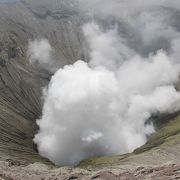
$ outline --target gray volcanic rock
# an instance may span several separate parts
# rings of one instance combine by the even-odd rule
[[[48,81],[49,74],[41,69],[37,69],[28,63],[26,55],[28,41],[37,38],[47,38],[56,50],[57,54],[56,55],[59,60],[59,66],[71,63],[78,59],[84,59],[84,54],[82,46],[82,39],[80,25],[80,20],[77,13],[70,5],[71,0],[67,2],[61,1],[57,5],[55,0],[53,4],[48,1],[22,1],[24,2],[6,3],[0,3],[0,83],[0,152],[0,157],[4,159],[14,158],[18,160],[21,156],[21,161],[30,162],[42,161],[42,160],[37,153],[33,144],[32,139],[37,129],[35,121],[41,115],[41,87],[47,83]]]

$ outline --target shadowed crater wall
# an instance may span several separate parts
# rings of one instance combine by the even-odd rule
[[[57,5],[55,0],[52,7],[49,5],[48,1],[27,1],[11,3],[6,3],[4,1],[0,1],[0,63],[0,145],[0,157],[3,159],[7,159],[11,158],[19,160],[23,162],[29,162],[44,161],[37,153],[33,144],[32,139],[37,129],[35,121],[41,114],[41,87],[49,82],[49,75],[45,70],[36,68],[29,65],[26,55],[28,41],[37,38],[43,37],[49,39],[56,51],[56,56],[60,59],[59,66],[71,63],[78,59],[83,59],[84,55],[82,44],[80,25],[80,21],[77,14],[69,5],[70,1],[66,2],[60,0]],[[13,1],[5,1],[9,2]]]

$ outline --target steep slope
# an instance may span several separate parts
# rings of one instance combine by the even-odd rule
[[[26,1],[28,2],[0,3],[0,84],[0,150],[1,158],[7,159],[11,157],[18,159],[21,155],[21,159],[28,162],[32,162],[42,160],[35,151],[32,139],[37,128],[35,122],[35,120],[41,115],[41,87],[48,82],[48,74],[42,70],[30,66],[27,60],[26,54],[28,42],[30,40],[43,37],[49,39],[53,46],[57,51],[56,56],[60,59],[59,66],[70,63],[77,59],[82,59],[84,54],[82,49],[80,31],[78,24],[80,23],[77,19],[76,13],[69,7],[68,3],[55,5],[56,9],[52,7],[46,6],[50,9],[43,8],[39,5],[37,3],[34,9],[34,1]]]

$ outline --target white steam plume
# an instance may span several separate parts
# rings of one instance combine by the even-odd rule
[[[131,152],[138,147],[146,143],[148,136],[154,132],[154,127],[152,123],[147,123],[148,119],[153,115],[164,113],[172,113],[180,110],[180,93],[176,91],[174,85],[178,80],[180,68],[179,55],[179,46],[180,42],[178,29],[163,19],[167,14],[163,12],[158,15],[151,8],[155,5],[161,5],[161,2],[152,1],[153,6],[149,3],[142,4],[129,12],[135,11],[139,13],[137,19],[128,21],[124,19],[129,29],[131,26],[133,34],[123,34],[119,28],[119,22],[116,23],[115,27],[101,27],[95,23],[87,23],[83,28],[84,34],[89,44],[90,50],[90,62],[86,63],[80,60],[57,71],[52,78],[44,94],[45,99],[43,109],[42,116],[37,122],[40,128],[34,139],[35,143],[37,143],[40,154],[48,158],[55,163],[61,165],[75,165],[85,158],[107,155],[119,154]],[[110,8],[117,8],[115,1],[111,4],[108,0]],[[145,13],[142,11],[146,7],[152,10]],[[167,6],[169,1],[165,1]],[[91,1],[96,3],[101,1]],[[166,46],[165,42],[168,42],[168,46]],[[124,3],[129,7],[128,3]],[[135,42],[134,46],[131,42]],[[116,16],[117,10],[114,16]]]
[[[37,40],[31,41],[29,42],[27,54],[29,58],[30,63],[41,67],[51,72],[55,72],[57,69],[55,65],[56,62],[54,58],[53,57],[53,50],[48,40],[46,39],[39,39]]]

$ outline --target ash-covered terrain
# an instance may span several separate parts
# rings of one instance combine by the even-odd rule
[[[74,14],[73,10],[69,9],[69,3],[62,6],[61,3],[54,6],[58,8],[58,12],[53,12],[55,8],[47,6],[48,9],[37,5],[32,1],[28,2],[0,3],[0,26],[1,24],[0,33],[0,40],[1,88],[0,94],[1,108],[1,150],[2,158],[13,157],[19,159],[19,156],[27,162],[33,162],[39,159],[39,157],[34,149],[32,139],[37,129],[35,121],[41,115],[41,87],[48,82],[50,75],[44,70],[40,70],[33,68],[28,62],[26,53],[28,45],[28,41],[37,38],[45,37],[51,40],[57,53],[57,57],[61,59],[60,65],[68,64],[74,61],[74,59],[80,59],[83,55],[81,42],[79,26],[79,22]],[[45,5],[43,1],[41,5]],[[60,8],[62,8],[62,13]]]
[[[180,3],[176,0],[172,2],[168,0],[158,2],[154,1],[143,1],[139,0],[134,4],[129,0],[129,2],[100,0],[90,2],[78,0],[38,0],[8,1],[2,0],[0,4],[0,178],[5,179],[116,179],[176,179],[180,178],[179,164],[180,160],[180,123],[179,112],[180,108],[178,75],[179,71],[180,29]],[[121,65],[133,57],[140,58],[143,62],[163,58],[167,59],[167,64],[160,63],[162,69],[157,65],[146,64],[134,70],[134,66],[126,72],[121,70]],[[53,88],[53,82],[58,83],[62,81],[69,88],[61,93],[70,93],[60,96],[60,100],[67,96],[69,98],[63,100],[64,104],[55,97],[50,99]],[[65,65],[71,65],[79,59],[89,63],[90,71],[81,73],[76,68],[67,70],[61,69]],[[49,63],[43,64],[40,57],[44,57],[50,45],[51,59],[55,60],[49,69]],[[171,87],[169,91],[158,91],[160,95],[156,94],[157,99],[150,95],[153,88],[167,87]],[[49,44],[38,51],[39,46],[30,48],[31,43],[43,40]],[[108,117],[112,118],[114,124],[110,123],[107,128],[91,120],[90,115],[95,119],[100,119],[103,124],[109,124]],[[65,124],[70,132],[65,134],[56,132],[56,128]],[[135,103],[130,114],[119,110],[130,106],[129,102]],[[119,125],[116,120],[123,118],[134,125],[129,128],[122,128],[128,125],[122,121]],[[121,78],[114,79],[104,75],[107,71],[113,72],[114,76],[119,73]],[[82,101],[76,101],[80,91],[89,92]],[[52,119],[56,122],[58,117],[68,117],[59,124],[49,125]],[[58,108],[52,109],[58,103],[64,107],[67,111],[61,111],[63,115],[57,113]],[[71,86],[79,76],[90,80],[84,84],[84,80],[78,81],[78,86]],[[109,90],[104,92],[103,88],[91,83],[91,77],[96,79],[101,85]],[[127,101],[139,93],[144,99],[140,101],[136,98],[131,101]],[[63,79],[56,74],[58,69],[65,74]],[[52,141],[44,141],[44,136],[55,137]],[[47,86],[51,82],[45,96],[43,96],[43,88]],[[118,107],[110,111],[109,101]],[[70,127],[66,122],[76,120],[74,126]],[[82,125],[83,118],[93,122]],[[139,127],[134,119],[142,119]],[[99,70],[105,68],[102,73],[96,78]],[[145,68],[144,72],[136,76],[137,72],[141,72],[141,68]],[[121,131],[121,137],[117,136],[118,127]],[[31,59],[33,53],[38,53],[35,59]],[[91,113],[83,113],[83,107]],[[61,167],[68,164],[72,165],[76,164],[76,167],[69,166]],[[69,71],[80,73],[74,73],[71,78]],[[144,103],[143,109],[138,103]],[[150,129],[146,128],[146,125],[152,125]],[[111,148],[105,150],[105,144]],[[46,106],[50,101],[53,106]],[[102,111],[94,109],[95,105]],[[147,86],[142,90],[138,90],[145,85]],[[120,85],[127,87],[118,89]],[[122,93],[126,98],[118,96]],[[128,104],[122,106],[122,101]],[[99,94],[93,89],[100,90]],[[50,114],[45,111],[48,107]],[[54,81],[50,80],[54,74]],[[84,115],[80,118],[77,114]],[[145,116],[137,116],[138,113]],[[137,61],[140,65],[142,61]],[[147,99],[146,94],[150,94]],[[36,124],[38,118],[40,122]],[[117,150],[123,146],[122,150]],[[95,72],[92,76],[91,71]],[[65,87],[62,85],[57,88]],[[71,132],[74,127],[75,131]],[[80,138],[83,143],[79,142]]]

